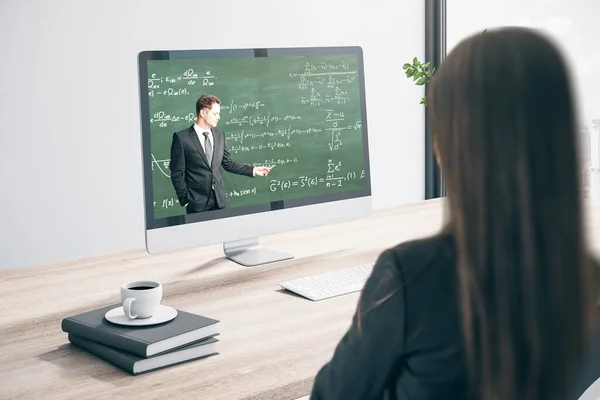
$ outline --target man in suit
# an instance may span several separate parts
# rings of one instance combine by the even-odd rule
[[[232,173],[250,177],[257,176],[266,176],[270,172],[270,167],[254,167],[248,164],[237,163],[231,159],[227,143],[223,132],[215,129],[220,118],[220,101],[215,95],[203,94],[196,102],[197,121],[190,127],[173,134],[170,160],[171,180],[180,204],[185,207],[188,214],[224,208],[226,200],[226,191],[224,183],[222,170]]]

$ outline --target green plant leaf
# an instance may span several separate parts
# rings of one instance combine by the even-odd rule
[[[437,67],[431,68],[431,62],[427,62],[423,63],[415,56],[412,61],[412,65],[408,63],[403,64],[402,68],[405,72],[406,78],[411,78],[416,85],[421,86],[426,84],[430,82],[433,76],[436,71]],[[427,97],[423,97],[419,103],[427,106]],[[486,28],[479,34],[485,34],[489,30]]]

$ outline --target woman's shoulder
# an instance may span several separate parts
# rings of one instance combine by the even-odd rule
[[[454,243],[450,234],[444,233],[439,233],[426,237],[402,242],[383,251],[379,257],[376,264],[384,265],[386,269],[393,267],[397,273],[401,274],[404,284],[408,283],[429,267],[436,265],[444,265],[454,260]]]
[[[451,268],[443,268],[452,252],[452,242],[448,236],[440,234],[418,239],[402,242],[381,252],[368,279],[365,283],[360,298],[359,307],[363,313],[373,309],[384,303],[388,303],[392,309],[403,308],[406,297],[405,293],[423,290],[423,287],[429,287],[442,276],[438,272]]]

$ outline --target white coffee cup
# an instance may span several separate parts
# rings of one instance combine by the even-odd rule
[[[121,298],[123,305],[123,310],[125,315],[128,319],[145,318],[149,318],[153,316],[162,299],[163,292],[161,283],[153,281],[132,281],[121,286]]]

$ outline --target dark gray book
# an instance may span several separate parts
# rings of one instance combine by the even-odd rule
[[[216,348],[217,339],[213,338],[202,340],[164,354],[149,358],[145,358],[117,349],[112,348],[69,333],[68,338],[71,343],[108,362],[134,375],[138,375],[144,373],[172,366],[218,354]]]
[[[172,320],[159,325],[145,326],[123,326],[114,324],[106,320],[103,316],[110,310],[121,305],[115,304],[62,319],[61,329],[65,332],[136,355],[146,358],[155,356],[185,346],[189,344],[218,334],[217,327],[219,321],[214,319],[178,310],[177,316]]]

